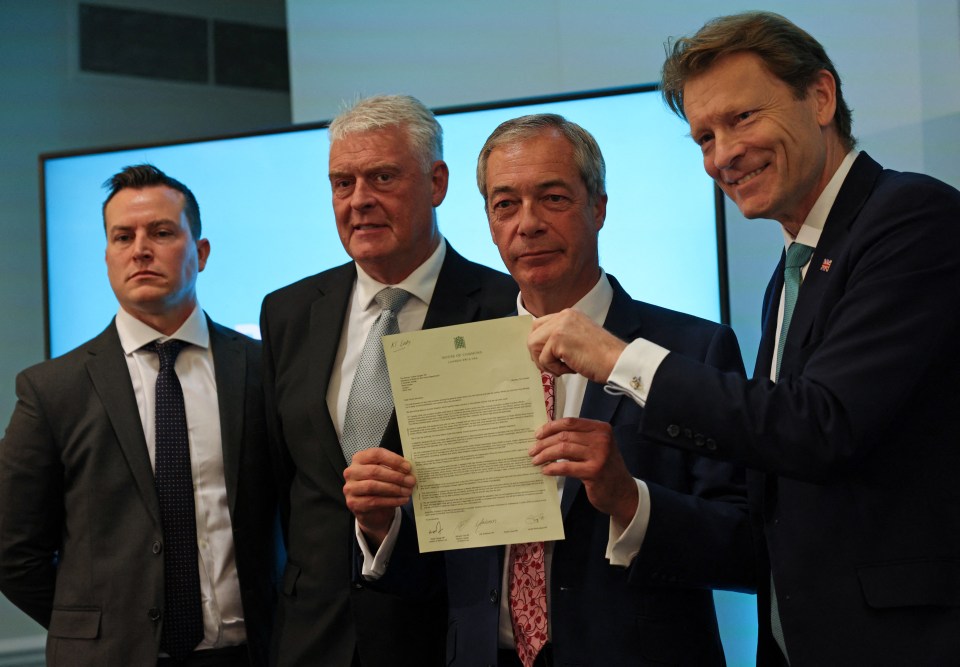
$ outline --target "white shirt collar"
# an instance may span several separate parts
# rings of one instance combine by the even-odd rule
[[[206,318],[201,308],[197,305],[185,322],[169,337],[165,336],[148,325],[137,319],[122,308],[118,309],[115,321],[121,344],[125,354],[129,354],[156,340],[178,339],[202,348],[209,348],[209,333]]]
[[[446,248],[446,240],[442,238],[432,255],[402,281],[392,286],[402,288],[429,306],[437,282],[437,278],[445,258]],[[383,289],[391,286],[379,282],[366,273],[359,264],[356,264],[357,274],[356,290],[358,303],[365,310],[376,306],[374,296]]]
[[[613,297],[613,289],[604,271],[601,269],[599,279],[595,286],[574,305],[573,309],[577,310],[588,316],[595,323],[602,326],[606,319]],[[522,293],[517,296],[517,310],[519,315],[526,315],[530,314],[522,304]]]
[[[783,229],[784,244],[787,248],[795,241],[813,248],[817,245],[828,215],[834,204],[840,189],[854,162],[859,152],[852,149],[845,157],[809,212],[795,240]]]

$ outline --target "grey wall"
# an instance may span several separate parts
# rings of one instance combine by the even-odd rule
[[[187,84],[81,72],[78,68],[78,0],[1,0],[0,5],[0,428],[5,426],[14,407],[14,376],[19,370],[43,359],[43,342],[38,155],[43,152],[170,140],[282,126],[291,122],[289,94],[197,84]],[[144,9],[285,28],[286,18],[284,0],[207,0],[201,4],[189,0],[91,0],[95,4]],[[42,641],[41,628],[15,609],[0,595],[0,665],[28,664],[28,656]],[[89,233],[103,235],[98,227]]]

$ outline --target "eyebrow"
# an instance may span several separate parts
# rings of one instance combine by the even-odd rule
[[[163,225],[170,225],[178,227],[181,226],[179,222],[170,219],[160,218],[146,223],[146,226],[151,230]],[[117,224],[107,227],[107,232],[122,231],[127,231],[132,229],[137,225],[121,224]]]
[[[554,179],[534,184],[534,189],[537,191],[541,191],[556,187],[562,187],[566,189],[572,189],[572,187],[569,183],[562,179]],[[496,186],[491,189],[491,194],[508,193],[516,192],[517,188],[510,185],[503,185],[499,186]]]
[[[367,173],[381,171],[402,171],[401,165],[393,162],[382,162],[363,167],[358,170],[361,173]],[[328,177],[332,179],[334,178],[349,177],[356,171],[352,170],[336,169],[328,171]]]

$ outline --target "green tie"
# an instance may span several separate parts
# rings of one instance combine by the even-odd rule
[[[787,249],[784,273],[784,309],[777,351],[776,370],[776,378],[779,379],[783,351],[795,306],[800,285],[802,281],[802,267],[809,261],[814,249],[808,246],[795,242]],[[774,585],[772,571],[770,576],[771,594],[771,632],[789,665],[789,660],[786,648],[781,625],[776,591]]]
[[[814,249],[809,246],[795,242],[790,245],[787,251],[784,272],[784,310],[777,351],[776,368],[776,378],[779,379],[783,351],[793,314],[802,277],[801,269],[809,261]]]

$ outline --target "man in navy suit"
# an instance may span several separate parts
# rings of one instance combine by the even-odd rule
[[[338,234],[353,261],[304,279],[266,296],[261,313],[267,418],[281,473],[281,516],[288,553],[275,631],[275,664],[282,666],[381,667],[441,664],[447,611],[442,587],[413,601],[368,588],[353,567],[356,540],[352,517],[343,500],[343,472],[350,460],[343,447],[350,396],[362,362],[362,351],[380,311],[375,295],[390,288],[404,289],[411,295],[396,315],[400,332],[442,326],[506,315],[512,307],[516,287],[507,275],[466,260],[446,243],[439,231],[436,210],[447,193],[448,169],[442,158],[442,130],[431,112],[413,97],[391,95],[365,98],[336,118],[330,128],[329,175]],[[401,450],[395,417],[361,445]],[[385,377],[376,388],[390,395]],[[358,381],[361,390],[377,383]],[[373,421],[365,412],[362,421]]]
[[[447,662],[451,665],[720,665],[724,662],[710,588],[749,589],[753,586],[753,562],[741,468],[646,444],[637,432],[643,409],[627,398],[610,394],[581,376],[569,375],[555,379],[555,419],[542,428],[531,448],[531,463],[558,481],[566,539],[545,545],[547,644],[519,657],[509,593],[514,550],[502,547],[462,549],[444,553],[450,621],[447,639]],[[493,132],[480,153],[478,177],[494,242],[520,289],[517,311],[539,317],[571,307],[621,338],[648,337],[694,361],[740,378],[742,370],[737,341],[729,328],[631,299],[618,282],[599,267],[598,235],[607,214],[603,157],[591,134],[556,114],[525,116],[504,123]],[[358,455],[346,472],[345,494],[369,546],[380,547],[375,557],[384,559],[396,508],[406,502],[416,481],[406,460],[386,450],[369,450]],[[382,586],[406,575],[396,560],[378,571],[367,559],[372,577],[383,576]]]
[[[646,408],[641,431],[649,440],[750,466],[749,493],[760,562],[758,664],[769,665],[960,664],[960,457],[956,446],[960,423],[960,253],[960,192],[928,176],[886,170],[856,148],[838,74],[818,41],[779,15],[756,12],[714,19],[692,37],[676,40],[663,69],[663,91],[668,104],[689,122],[691,135],[703,151],[705,169],[748,218],[771,218],[782,224],[786,252],[768,287],[763,306],[763,336],[752,381],[724,374],[641,339],[626,345],[570,311],[538,321],[530,340],[531,353],[543,368],[556,372],[575,371],[629,395]]]

